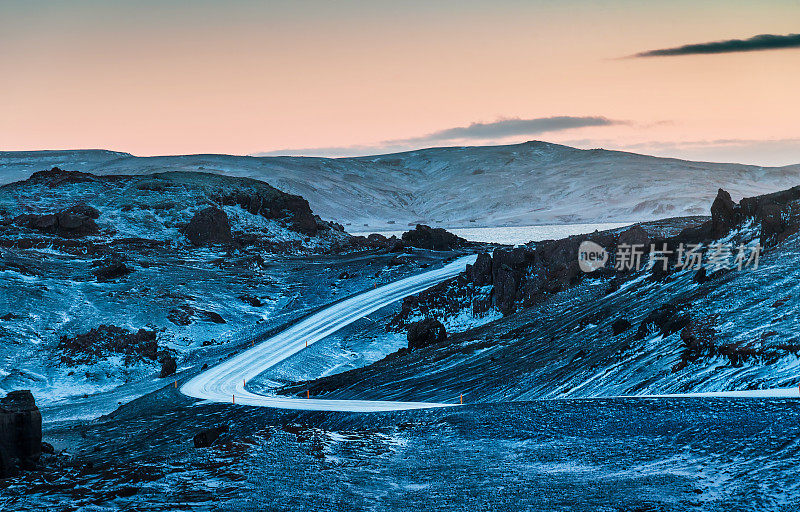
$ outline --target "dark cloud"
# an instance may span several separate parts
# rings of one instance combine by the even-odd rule
[[[577,128],[627,124],[626,121],[613,120],[599,116],[554,116],[554,117],[523,119],[518,118],[504,119],[487,123],[473,123],[468,126],[445,129],[422,136],[405,139],[390,140],[371,146],[349,146],[277,150],[255,154],[255,156],[323,156],[331,157],[372,155],[406,151],[443,143],[468,143],[479,140],[492,142],[509,137],[518,136],[525,136]]]
[[[523,135],[529,135],[584,127],[616,125],[623,122],[596,116],[555,116],[555,117],[524,119],[515,118],[509,119],[503,119],[488,123],[473,123],[465,127],[458,127],[441,130],[424,136],[390,142],[412,144],[441,142],[442,141],[500,138]]]
[[[687,45],[671,48],[652,50],[636,54],[632,57],[647,57],[707,54],[759,51],[776,49],[795,48],[800,47],[800,34],[779,35],[763,34],[746,39],[736,39]]]

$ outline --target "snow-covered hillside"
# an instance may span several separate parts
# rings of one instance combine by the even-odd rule
[[[543,142],[528,143],[504,146],[434,148],[390,155],[354,158],[259,157],[216,155],[141,157],[104,151],[35,152],[0,152],[0,184],[27,178],[31,173],[56,165],[66,169],[103,174],[143,174],[167,171],[200,171],[260,179],[281,190],[303,196],[319,216],[345,224],[349,232],[399,228],[418,223],[448,227],[498,226],[613,221],[638,221],[677,216],[705,214],[719,187],[729,190],[734,200],[800,185],[800,165],[771,167],[695,162],[596,149],[584,150]]]

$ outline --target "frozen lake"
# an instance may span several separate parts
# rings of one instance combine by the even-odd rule
[[[538,241],[552,239],[558,239],[573,235],[590,233],[596,230],[600,231],[622,227],[632,224],[630,221],[621,223],[598,223],[576,224],[542,225],[495,227],[457,228],[445,228],[449,231],[461,237],[471,241],[494,243],[513,245],[522,244],[532,241]],[[402,233],[411,228],[404,230],[357,232],[352,232],[353,235],[367,236],[372,233],[377,233],[389,237],[394,236],[401,237]]]

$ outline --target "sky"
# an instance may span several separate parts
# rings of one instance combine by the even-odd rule
[[[381,153],[434,146],[498,144],[543,140],[586,148],[600,147],[691,159],[777,165],[800,163],[800,99],[800,3],[796,1],[665,1],[405,0],[183,1],[0,0],[0,150],[104,148],[142,155],[205,153],[343,156]]]

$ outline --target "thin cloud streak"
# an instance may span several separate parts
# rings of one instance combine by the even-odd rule
[[[385,153],[406,151],[438,144],[470,143],[476,141],[491,141],[517,136],[523,136],[588,127],[608,126],[628,124],[627,121],[614,120],[599,116],[552,116],[554,117],[524,119],[518,118],[508,118],[486,123],[473,123],[468,126],[450,128],[411,138],[388,140],[375,145],[294,149],[280,150],[258,153],[254,156],[328,156],[332,157],[343,156],[364,156]]]
[[[527,135],[585,127],[608,126],[624,123],[599,116],[556,116],[544,118],[522,119],[518,118],[502,119],[489,123],[473,123],[466,127],[457,127],[438,131],[424,136],[399,140],[391,142],[412,144],[464,139],[476,139],[499,138],[522,135]]]
[[[640,58],[666,56],[699,55],[759,51],[794,48],[800,47],[800,34],[777,35],[771,34],[762,34],[746,39],[735,39],[712,42],[685,45],[677,47],[652,50],[635,54],[631,57]]]

